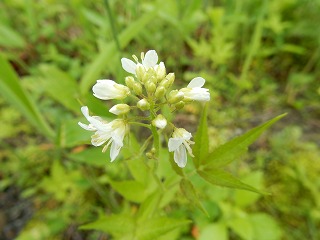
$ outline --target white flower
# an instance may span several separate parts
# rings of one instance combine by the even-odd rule
[[[126,104],[117,104],[113,106],[109,111],[109,112],[114,114],[117,115],[121,115],[125,114],[130,111],[130,106]]]
[[[184,93],[184,100],[189,101],[193,100],[202,101],[209,101],[210,99],[210,94],[208,89],[201,87],[204,85],[205,81],[206,80],[201,77],[197,77],[193,79],[192,79],[188,85],[187,88],[182,88],[180,91]]]
[[[92,135],[91,140],[92,145],[96,146],[100,146],[107,142],[102,151],[105,152],[111,143],[110,156],[111,162],[115,160],[118,155],[123,144],[123,140],[128,128],[127,124],[121,119],[114,120],[109,123],[105,121],[101,118],[96,116],[90,116],[89,111],[87,106],[83,106],[81,110],[83,114],[89,122],[89,126],[80,122],[78,123],[83,129],[91,131],[95,131],[94,135]]]
[[[150,50],[144,55],[146,56],[141,55],[142,64],[146,71],[149,68],[154,68],[155,70],[158,69],[157,64],[158,60],[158,56],[155,50]],[[137,63],[129,59],[125,58],[122,58],[121,61],[122,66],[124,70],[132,74],[136,74],[136,72],[137,64],[140,64],[136,56],[133,56]],[[161,68],[163,68],[163,62],[161,65]]]
[[[117,83],[111,80],[106,79],[102,80],[97,80],[97,82],[93,87],[92,89],[94,93],[93,95],[98,98],[103,100],[116,99],[122,99],[126,97],[130,94],[130,92],[129,88],[123,85]]]
[[[188,152],[193,158],[192,149],[190,148],[190,144],[194,144],[194,142],[190,141],[191,136],[192,137],[191,133],[190,133],[183,128],[175,128],[175,129],[172,135],[172,138],[170,138],[168,144],[169,152],[173,152],[174,150],[174,160],[180,168],[182,168],[186,166],[187,161],[187,157],[186,150],[188,150]]]
[[[159,114],[152,122],[153,125],[160,129],[164,129],[166,127],[167,123],[167,121],[163,115]]]

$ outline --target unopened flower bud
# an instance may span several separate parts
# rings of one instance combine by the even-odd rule
[[[141,95],[142,93],[142,87],[140,83],[139,82],[135,82],[134,86],[133,87],[133,91],[136,93],[134,94]]]
[[[144,78],[143,76],[142,82],[145,84],[150,81],[152,77],[156,77],[156,73],[154,69],[155,68],[149,68],[148,71],[144,74]]]
[[[183,108],[185,104],[185,102],[183,101],[179,101],[179,102],[175,104],[175,108],[178,110]]]
[[[163,62],[160,62],[156,69],[156,73],[158,81],[160,81],[165,78],[166,74],[166,70],[165,66]]]
[[[168,98],[168,102],[171,104],[177,103],[178,102],[182,100],[183,100],[184,96],[185,95],[181,92],[177,90],[172,90],[169,94]]]
[[[137,107],[143,111],[148,110],[150,109],[150,105],[149,102],[145,99],[141,99],[141,100],[137,102]]]
[[[165,94],[166,93],[166,89],[162,86],[160,86],[156,89],[155,93],[155,97],[158,99],[162,98]]]
[[[148,95],[152,95],[155,91],[156,89],[156,85],[152,82],[147,82],[145,85],[146,90],[148,94]]]
[[[175,77],[174,73],[170,73],[161,81],[160,85],[166,88],[166,89],[170,88],[173,83],[175,79]]]
[[[165,119],[163,115],[159,114],[152,122],[153,125],[160,129],[164,129],[165,128],[167,124],[167,120]]]
[[[125,78],[125,82],[128,88],[133,89],[135,82],[134,78],[132,76],[128,76]]]
[[[125,114],[130,111],[130,106],[126,104],[118,104],[114,106],[108,111],[116,115],[121,115]]]
[[[143,65],[139,63],[138,63],[136,67],[136,74],[137,78],[141,81],[143,81],[145,74],[146,76],[146,71]]]

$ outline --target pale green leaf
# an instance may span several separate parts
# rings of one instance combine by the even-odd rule
[[[209,216],[208,212],[205,209],[201,203],[198,197],[196,190],[193,185],[190,181],[184,178],[183,178],[180,183],[180,188],[185,197],[193,204],[197,207],[204,213],[208,216]]]
[[[134,220],[130,215],[124,214],[120,214],[118,215],[104,216],[99,218],[97,221],[87,224],[80,226],[80,229],[87,230],[97,230],[102,231],[106,233],[112,234],[113,236],[118,237],[132,233],[135,231],[135,227]]]
[[[0,54],[0,92],[6,100],[20,111],[38,131],[49,138],[53,138],[54,133],[47,123],[44,119],[39,110],[35,104],[24,89],[20,86],[20,81],[13,69],[3,55]]]
[[[194,139],[195,140],[195,144],[193,148],[193,153],[195,157],[194,156],[193,160],[196,167],[197,169],[201,163],[205,160],[208,154],[209,148],[208,128],[207,125],[207,114],[208,104],[206,104],[203,110],[197,132]]]
[[[147,198],[140,206],[137,216],[139,222],[143,222],[148,219],[149,219],[154,216],[157,212],[158,208],[160,207],[159,204],[162,196],[162,192],[160,191],[156,191]]]
[[[8,26],[0,23],[0,46],[11,48],[24,48],[26,44],[25,40],[23,38],[19,33],[19,32]]]
[[[285,116],[287,114],[283,114],[276,117],[257,127],[252,129],[246,133],[240,136],[235,138],[228,142],[220,146],[210,153],[203,163],[203,165],[208,165],[214,167],[219,167],[224,166],[230,163],[235,160],[241,155],[247,151],[248,146],[252,144],[261,134],[273,124]]]
[[[69,158],[79,162],[84,163],[91,166],[99,167],[106,166],[106,165],[110,160],[109,156],[105,153],[102,153],[102,148],[98,147],[90,147],[78,153],[72,153],[68,155]]]
[[[144,201],[147,197],[149,194],[148,189],[142,184],[136,181],[130,180],[125,180],[127,181],[122,181],[116,182],[118,181],[112,181],[111,184],[112,188],[119,193],[126,199],[133,202],[140,203]]]
[[[80,112],[80,105],[77,100],[79,98],[78,93],[78,86],[75,80],[67,73],[61,70],[54,66],[46,65],[42,65],[40,68],[43,76],[42,83],[46,92],[54,99],[70,110],[76,113]]]
[[[264,213],[259,213],[255,214],[252,214],[249,216],[251,221],[252,227],[253,225],[254,237],[255,239],[264,240],[278,240],[282,239],[282,231],[280,227],[276,221],[270,216]]]
[[[221,240],[228,240],[228,230],[225,224],[219,222],[219,223],[214,224],[210,224],[206,226],[202,229],[200,233],[199,240],[206,240],[213,239],[213,235],[214,237],[214,239]]]
[[[229,173],[223,170],[224,169],[214,168],[209,168],[202,170],[198,170],[199,175],[204,179],[210,183],[214,185],[215,185],[232,188],[237,188],[247,190],[258,193],[262,193],[261,192],[253,187],[242,182],[238,179]]]
[[[251,222],[248,218],[244,217],[240,218],[235,218],[228,222],[229,227],[238,235],[242,238],[240,239],[248,240],[252,240],[254,235],[253,228]]]
[[[137,234],[137,239],[142,240],[151,240],[168,232],[180,227],[187,225],[191,223],[189,220],[168,218],[166,217],[158,217],[160,218],[155,218],[149,219],[144,222],[143,222],[138,225]]]
[[[66,120],[61,123],[58,142],[61,147],[71,147],[79,145],[85,143],[89,143],[90,145],[90,137],[93,133],[94,132],[87,131],[82,128],[78,125],[78,120],[76,119],[72,119],[70,120]]]

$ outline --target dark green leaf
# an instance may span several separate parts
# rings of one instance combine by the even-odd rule
[[[257,127],[252,129],[246,133],[240,136],[235,138],[228,142],[222,145],[217,148],[211,153],[208,156],[202,163],[204,165],[208,165],[212,167],[219,167],[224,166],[230,163],[236,159],[241,155],[247,151],[248,146],[254,142],[261,134],[273,124],[285,116],[287,114],[283,114],[276,117]]]

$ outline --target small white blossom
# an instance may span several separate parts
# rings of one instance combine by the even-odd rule
[[[156,70],[158,69],[158,65],[157,64],[158,60],[158,56],[155,50],[149,50],[145,55],[143,58],[143,53],[141,58],[142,62],[140,63],[139,63],[137,58],[134,56],[135,59],[137,63],[127,58],[122,58],[121,61],[122,66],[124,70],[132,74],[136,74],[136,69],[138,64],[141,64],[147,71],[149,68],[153,68]],[[163,72],[164,63],[160,63],[161,65],[161,71],[159,68],[159,74]]]
[[[83,129],[91,131],[95,131],[94,135],[92,135],[91,140],[92,145],[96,146],[100,146],[107,142],[102,151],[105,152],[111,143],[110,156],[111,162],[115,160],[118,155],[123,144],[123,140],[128,128],[127,124],[121,119],[115,119],[109,123],[105,121],[99,117],[95,116],[90,116],[89,111],[87,106],[83,106],[81,110],[83,114],[90,123],[87,125],[80,122],[78,123]]]
[[[193,100],[202,101],[209,101],[210,99],[210,94],[208,89],[202,87],[205,83],[205,79],[204,79],[201,77],[197,77],[193,79],[192,79],[188,85],[187,88],[182,88],[180,91],[184,93],[184,100],[189,101]]]
[[[130,106],[126,104],[117,104],[113,106],[109,111],[109,112],[114,114],[117,115],[122,115],[128,113],[130,110]]]
[[[192,134],[187,131],[183,128],[175,128],[175,129],[172,135],[172,138],[170,138],[168,144],[169,152],[173,152],[174,150],[174,160],[180,168],[182,168],[186,166],[187,160],[187,158],[186,149],[193,158],[192,150],[190,146],[190,145],[195,143],[190,140],[192,136]]]
[[[159,114],[152,122],[153,125],[160,129],[164,129],[166,127],[167,123],[167,121],[163,115]]]
[[[103,100],[116,99],[123,99],[129,95],[130,93],[130,89],[124,85],[118,84],[111,80],[105,79],[103,80],[97,80],[97,82],[93,87],[92,89],[94,93],[93,95],[98,98]]]

